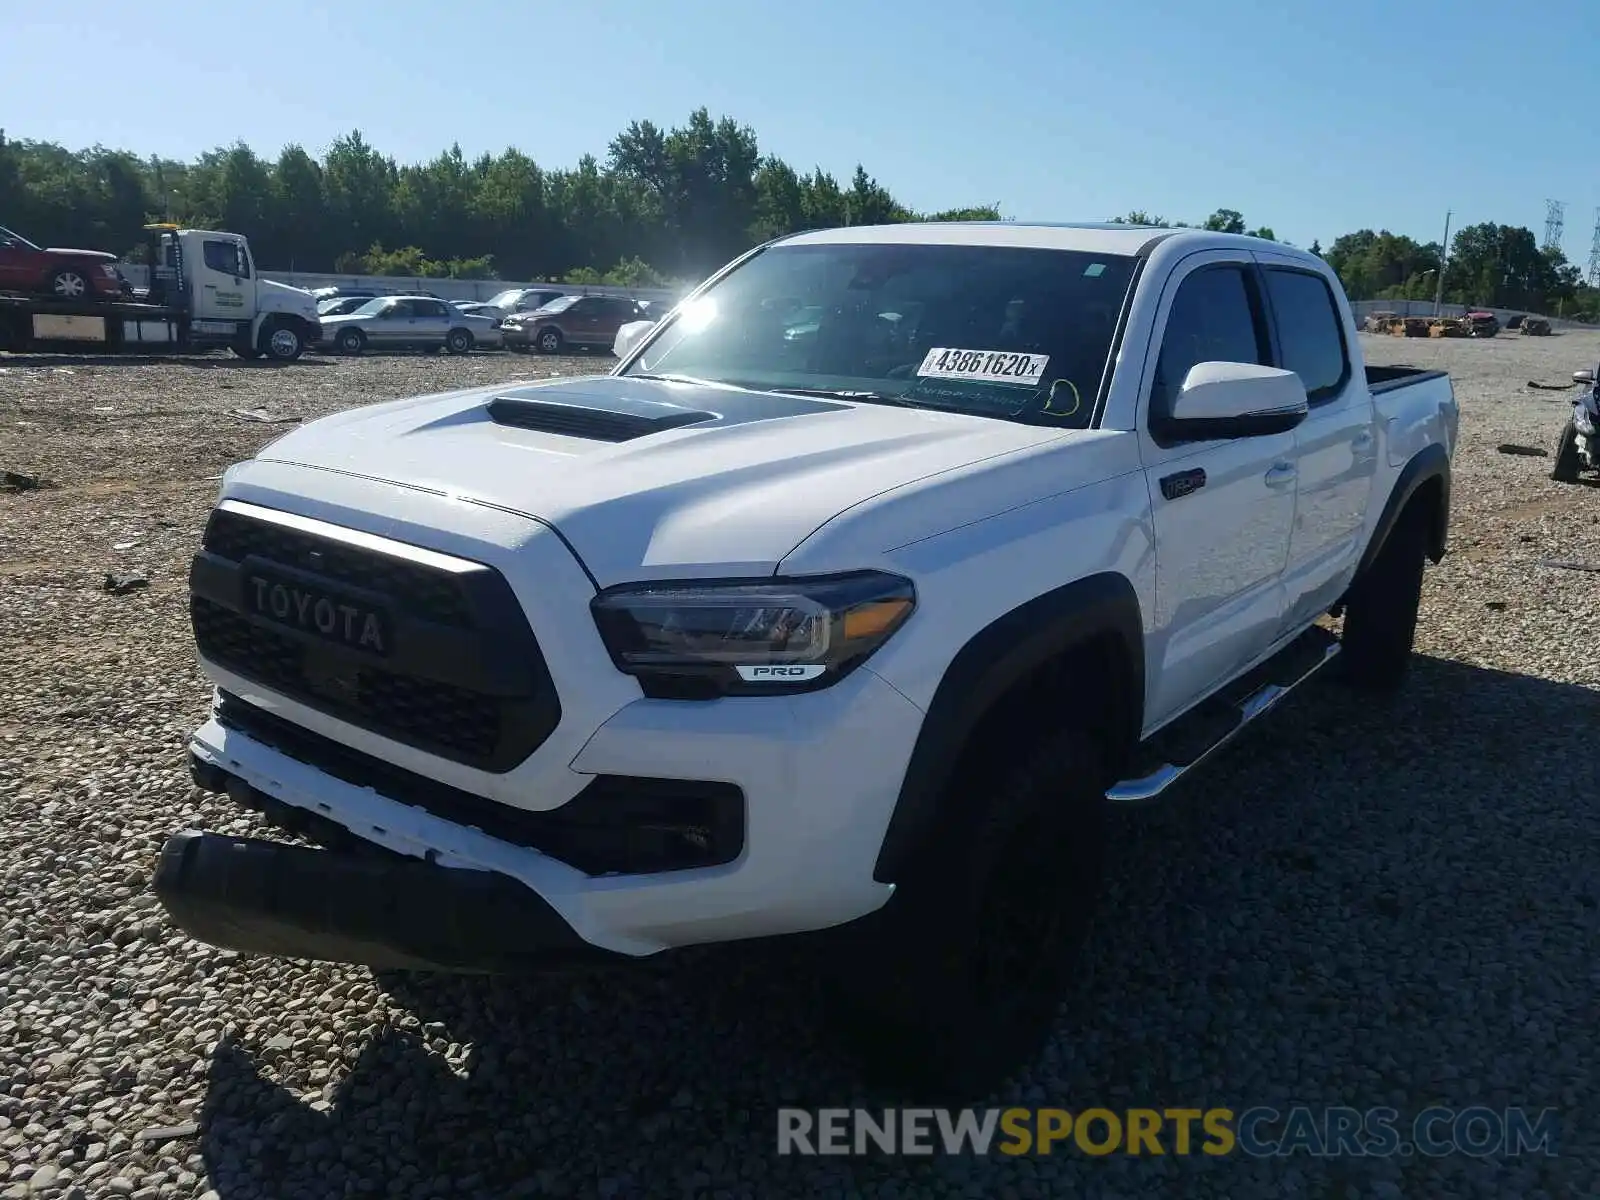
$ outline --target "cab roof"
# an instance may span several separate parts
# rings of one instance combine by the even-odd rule
[[[1292,252],[1292,247],[1254,237],[1188,228],[1144,226],[1111,222],[1091,223],[1060,223],[1005,221],[962,221],[954,222],[918,222],[844,227],[803,232],[778,240],[783,245],[852,244],[930,244],[990,246],[1069,250],[1133,256],[1147,255],[1157,244],[1175,239],[1194,243],[1194,249],[1242,246],[1258,248],[1269,246]]]

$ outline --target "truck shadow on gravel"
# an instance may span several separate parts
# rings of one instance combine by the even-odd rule
[[[1431,1104],[1562,1109],[1562,1145],[1576,1148],[1581,1092],[1600,1028],[1589,995],[1600,891],[1591,867],[1600,816],[1593,780],[1593,731],[1600,727],[1600,691],[1419,656],[1406,692],[1388,705],[1355,700],[1335,683],[1320,683],[1284,705],[1162,808],[1114,815],[1109,880],[1082,974],[1044,1060],[1003,1094],[973,1103],[1113,1107],[1391,1106],[1412,1117]],[[384,974],[377,982],[406,1016],[377,1030],[357,1018],[313,1029],[304,1045],[226,1043],[213,1057],[200,1136],[211,1184],[222,1197],[521,1195],[799,1195],[1013,1189],[1023,1196],[1170,1187],[1179,1175],[1184,1195],[1345,1194],[1344,1187],[1385,1179],[1418,1196],[1495,1180],[1505,1194],[1575,1195],[1575,1158],[1171,1158],[1091,1157],[1065,1146],[1049,1157],[801,1158],[776,1154],[777,1108],[882,1106],[859,1088],[815,1027],[812,990],[781,951],[724,947],[633,970],[518,980]],[[317,1107],[272,1080],[305,1068],[324,1027],[353,1051]]]

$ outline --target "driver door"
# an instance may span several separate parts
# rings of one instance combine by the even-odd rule
[[[192,276],[194,314],[198,319],[244,321],[252,320],[255,315],[255,299],[250,258],[246,247],[238,238],[202,237],[200,261],[188,263]]]
[[[1182,713],[1267,652],[1276,636],[1285,608],[1284,575],[1296,504],[1295,432],[1242,438],[1167,442],[1152,434],[1150,417],[1166,413],[1191,366],[1216,360],[1271,365],[1271,345],[1258,275],[1252,259],[1227,251],[1207,251],[1186,258],[1166,284],[1144,372],[1145,388],[1138,429],[1152,507],[1156,562],[1156,602],[1153,617],[1149,718],[1152,728]]]

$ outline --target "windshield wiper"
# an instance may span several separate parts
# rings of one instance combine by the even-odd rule
[[[640,380],[676,382],[685,383],[702,386],[735,386],[684,374],[683,373],[632,373],[622,376],[622,378]]]
[[[771,394],[782,394],[945,411],[959,412],[968,411],[962,408],[949,407],[930,402],[912,400],[893,394],[868,390],[835,389],[802,387],[773,386],[738,380],[708,380],[679,373],[642,373],[628,375],[623,378],[687,383],[704,386],[721,386]]]

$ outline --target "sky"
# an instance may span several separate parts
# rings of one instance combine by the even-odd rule
[[[274,0],[268,9],[231,0],[169,0],[158,6],[85,0],[12,6],[0,32],[0,126],[7,136],[186,158],[240,140],[272,158],[289,141],[316,153],[353,128],[397,161],[426,161],[456,141],[468,157],[516,146],[545,167],[570,167],[640,118],[670,129],[700,106],[754,128],[762,147],[803,172],[819,165],[846,184],[858,161],[904,204],[921,211],[992,202],[1017,220],[1100,221],[1135,209],[1196,223],[1223,206],[1301,246],[1369,226],[1429,241],[1480,220],[1527,226],[1543,237],[1547,198],[1566,202],[1564,251],[1586,268],[1600,200],[1600,0],[1548,0],[1536,7],[1467,0],[1123,0],[918,0],[653,0],[335,3]]]

